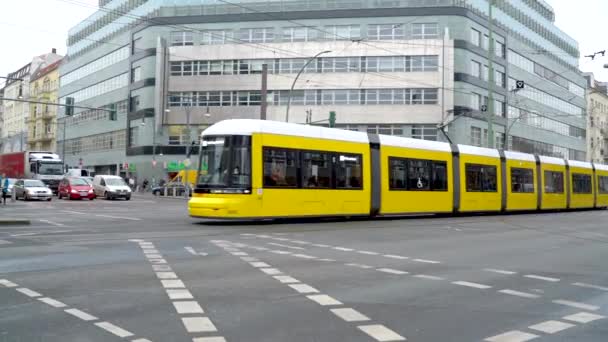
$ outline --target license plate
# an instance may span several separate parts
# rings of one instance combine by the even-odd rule
[[[80,195],[83,196],[87,196],[87,192],[80,192]]]

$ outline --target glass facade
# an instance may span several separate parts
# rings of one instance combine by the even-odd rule
[[[60,81],[61,86],[65,86],[73,82],[92,74],[126,59],[129,57],[129,46],[124,46],[81,67],[66,74],[61,76]]]
[[[129,77],[128,73],[124,73],[93,85],[62,97],[60,100],[61,103],[65,104],[65,97],[73,97],[76,103],[81,102],[94,97],[99,96],[118,89],[128,86],[129,82]]]

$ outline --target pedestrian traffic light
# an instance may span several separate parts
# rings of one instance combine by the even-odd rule
[[[329,116],[329,127],[335,127],[336,119],[336,112],[334,111],[330,111]]]
[[[74,115],[74,98],[72,97],[66,97],[66,105],[65,114],[66,116],[70,116]]]
[[[114,103],[109,106],[109,117],[111,121],[117,121],[117,114],[116,103]]]

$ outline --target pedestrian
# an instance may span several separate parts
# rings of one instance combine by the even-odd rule
[[[0,186],[2,190],[2,196],[3,204],[6,205],[6,200],[8,192],[9,182],[8,177],[3,173],[1,178],[0,176]]]
[[[143,192],[145,192],[148,186],[149,182],[147,178],[145,178],[143,182]]]
[[[133,190],[135,189],[135,180],[131,177],[129,177],[128,180],[130,188]]]

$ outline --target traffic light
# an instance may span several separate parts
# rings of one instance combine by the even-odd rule
[[[109,106],[109,117],[111,121],[117,121],[117,114],[116,103],[114,103]]]
[[[335,127],[336,119],[336,112],[334,111],[330,111],[329,116],[329,127]]]
[[[74,98],[72,97],[66,97],[66,105],[65,114],[66,116],[70,116],[74,115]]]
[[[23,88],[22,84],[20,84],[18,90],[18,99],[22,99],[23,97]]]

